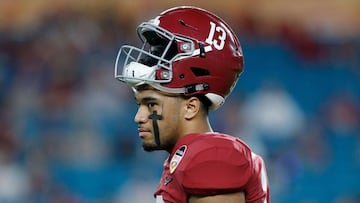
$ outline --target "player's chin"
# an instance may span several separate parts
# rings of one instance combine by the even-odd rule
[[[153,143],[147,143],[143,142],[142,145],[143,149],[148,152],[149,152],[157,150],[161,150],[161,149],[157,144]]]

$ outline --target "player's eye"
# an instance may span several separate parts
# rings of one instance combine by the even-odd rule
[[[147,104],[148,108],[154,108],[157,104],[155,102],[151,102]]]

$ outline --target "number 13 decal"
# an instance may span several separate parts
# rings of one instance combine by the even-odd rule
[[[221,50],[223,49],[225,44],[226,34],[225,30],[221,27],[216,25],[214,22],[210,22],[210,26],[211,26],[209,34],[205,42],[206,42],[211,45],[214,45],[214,48],[218,49],[216,50]],[[218,33],[219,33],[219,35],[217,39],[214,39],[215,31]]]

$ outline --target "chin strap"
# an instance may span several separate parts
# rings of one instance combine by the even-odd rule
[[[162,115],[157,114],[157,111],[153,111],[153,112],[150,116],[149,114],[149,119],[151,119],[152,120],[154,132],[155,142],[159,147],[160,145],[160,141],[159,130],[157,120],[161,120],[163,119]]]

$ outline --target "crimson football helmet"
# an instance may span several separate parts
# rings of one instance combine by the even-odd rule
[[[165,11],[155,18],[140,24],[137,29],[138,34],[143,43],[142,48],[126,45],[122,46],[117,55],[115,66],[115,78],[135,88],[140,85],[147,84],[163,92],[178,94],[183,94],[187,96],[198,95],[205,95],[211,102],[210,109],[216,109],[223,104],[227,95],[231,92],[237,81],[240,74],[243,70],[243,55],[239,40],[233,30],[219,17],[205,10],[195,7],[183,6],[173,8]]]

